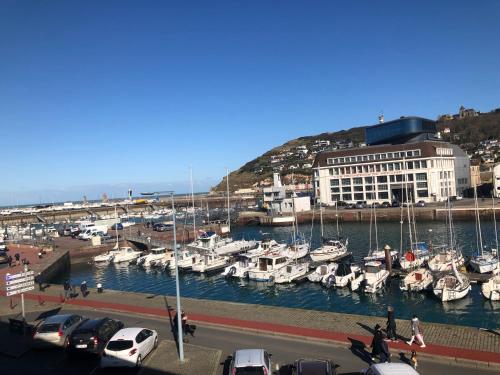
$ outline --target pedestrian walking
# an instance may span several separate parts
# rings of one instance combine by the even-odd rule
[[[39,251],[38,254],[38,258],[41,259],[42,259],[43,256],[41,251]]]
[[[15,257],[16,265],[20,265],[20,255],[21,254],[17,253],[13,256]]]
[[[98,294],[103,293],[103,287],[101,283],[97,283],[96,288],[97,286],[97,292],[100,293]]]
[[[76,298],[78,295],[77,290],[75,285],[71,285],[71,292],[70,297],[72,298]]]
[[[83,297],[85,298],[87,296],[88,292],[87,284],[86,281],[82,281],[81,286],[80,284],[80,289]]]
[[[388,338],[393,341],[397,341],[396,327],[396,323],[394,314],[394,310],[392,306],[388,306],[387,322],[386,329]]]
[[[63,283],[64,294],[64,298],[67,299],[69,298],[70,294],[70,284],[69,280],[65,280],[64,285]]]
[[[39,291],[43,291],[44,290],[43,287],[43,282],[41,273],[38,273],[36,277],[35,276],[35,281],[38,285],[39,287]]]
[[[8,261],[8,265],[10,269],[12,266],[12,260],[13,262],[12,256],[9,255],[7,259]]]
[[[374,334],[371,345],[372,350],[371,355],[372,362],[373,361],[375,361],[376,357],[380,355],[382,351],[382,340],[383,342],[381,326],[378,323],[374,328]]]
[[[414,315],[411,321],[411,337],[410,341],[406,341],[408,345],[412,345],[413,341],[416,341],[418,345],[419,344],[421,348],[425,348],[426,346],[423,339],[423,333],[418,316]]]
[[[387,362],[391,362],[390,356],[391,356],[388,346],[388,344],[386,340],[385,341],[386,335],[382,332],[381,336],[380,349],[380,362],[383,363]]]

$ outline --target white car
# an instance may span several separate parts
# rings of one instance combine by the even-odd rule
[[[271,364],[271,355],[263,349],[242,349],[236,351],[231,358],[231,361],[229,374],[236,375],[244,375],[248,374],[257,375],[268,375],[272,373]]]
[[[407,364],[401,363],[381,363],[377,364],[374,364],[364,371],[363,374],[368,375],[419,375],[417,371],[414,368]]]
[[[145,328],[124,328],[117,332],[110,340],[107,344],[101,357],[100,367],[140,367],[145,357],[154,349],[158,346],[158,336],[156,331]]]

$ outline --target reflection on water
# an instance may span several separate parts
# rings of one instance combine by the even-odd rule
[[[234,279],[228,280],[218,274],[208,276],[190,273],[180,273],[180,288],[183,296],[192,298],[209,299],[340,312],[346,313],[385,316],[388,305],[394,306],[398,318],[409,319],[415,312],[425,321],[429,321],[489,328],[498,328],[498,314],[500,310],[500,303],[484,300],[477,285],[473,285],[470,294],[464,299],[443,304],[431,294],[407,294],[400,291],[396,279],[390,284],[382,294],[373,294],[352,293],[347,289],[327,289],[316,283],[305,282],[300,284],[276,285],[269,283]],[[105,288],[148,293],[175,295],[175,274],[155,269],[145,270],[137,266],[124,263],[99,266],[86,264],[74,266],[71,272],[72,283],[79,283],[85,279],[94,288],[96,283],[101,282]],[[349,248],[355,260],[359,260],[366,254],[369,224],[351,223],[343,228],[344,235],[349,238]],[[466,256],[471,254],[475,243],[474,222],[460,222],[455,225],[457,237]],[[419,227],[419,240],[429,240],[431,234],[433,243],[444,243],[446,238],[446,228],[444,223],[421,223]],[[399,248],[399,224],[389,223],[380,223],[379,228],[379,246],[387,243],[395,248]],[[236,228],[233,232],[234,238],[261,238],[260,227]],[[265,228],[276,240],[289,241],[291,236],[291,228]],[[483,223],[483,236],[486,244],[494,241],[493,225]],[[313,247],[318,244],[319,228],[313,227]],[[325,228],[326,235],[335,233],[335,226],[328,224]],[[310,226],[304,225],[299,229],[306,235],[310,233]]]

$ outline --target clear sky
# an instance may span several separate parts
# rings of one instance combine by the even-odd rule
[[[92,200],[104,193],[124,196],[129,186],[136,190],[173,189],[187,191],[191,164],[197,191],[206,190],[224,175],[226,167],[233,170],[271,148],[296,137],[375,123],[381,109],[389,120],[406,114],[435,118],[440,113],[455,113],[461,104],[486,112],[500,106],[500,1],[289,1],[255,0],[205,1],[1,0],[0,5],[0,133],[1,145],[0,204],[79,199],[85,194]]]

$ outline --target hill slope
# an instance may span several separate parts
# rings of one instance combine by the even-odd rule
[[[304,182],[310,179],[312,172],[310,165],[314,161],[315,155],[319,152],[335,148],[357,147],[364,142],[364,127],[356,127],[348,130],[301,137],[287,142],[266,152],[262,155],[248,162],[237,170],[230,173],[230,190],[234,191],[239,189],[270,184],[273,171],[278,171],[283,175],[285,180],[293,173],[295,182]],[[442,132],[447,128],[451,129],[449,133],[443,134],[443,139],[459,145],[472,155],[480,142],[489,139],[500,139],[500,108],[491,112],[482,114],[476,117],[448,120],[441,120],[437,122],[438,130]],[[222,191],[226,188],[225,178],[211,190]]]

